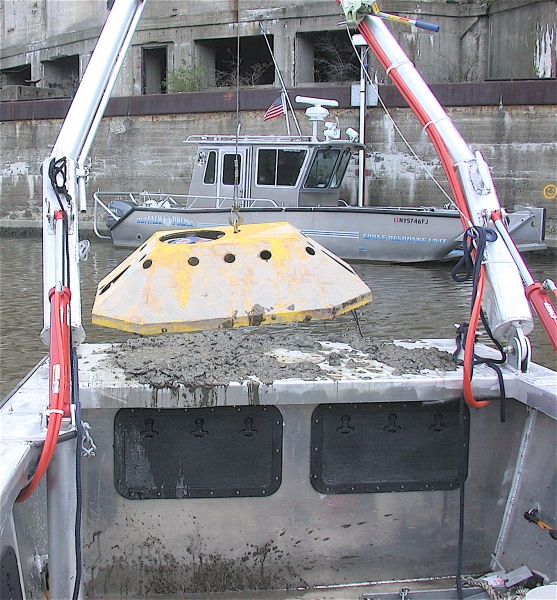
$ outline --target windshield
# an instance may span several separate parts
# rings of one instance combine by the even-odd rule
[[[350,160],[352,154],[350,150],[346,149],[343,153],[341,159],[338,164],[338,166],[334,173],[331,183],[330,188],[336,188],[340,187]]]
[[[329,186],[333,174],[334,168],[337,162],[340,153],[340,149],[332,149],[319,149],[316,153],[308,175],[304,184],[304,188],[325,188]]]

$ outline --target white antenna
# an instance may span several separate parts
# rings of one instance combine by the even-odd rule
[[[319,121],[324,121],[329,116],[329,112],[326,107],[338,107],[338,102],[335,100],[322,99],[302,96],[298,96],[294,99],[299,103],[312,105],[306,109],[305,113],[308,118],[313,124],[313,137],[317,139],[317,126]]]

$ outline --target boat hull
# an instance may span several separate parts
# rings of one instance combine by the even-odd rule
[[[97,449],[83,461],[83,588],[85,597],[133,597],[166,594],[171,597],[243,591],[276,590],[355,585],[371,581],[433,579],[454,576],[458,554],[459,488],[446,477],[444,485],[437,485],[451,465],[443,462],[445,454],[456,454],[450,442],[442,453],[434,439],[455,428],[458,410],[448,417],[447,406],[458,402],[461,392],[460,371],[434,371],[396,376],[384,371],[369,379],[344,377],[340,380],[279,380],[254,390],[253,382],[204,387],[155,388],[125,376],[121,368],[109,366],[110,345],[80,345],[80,393],[83,419],[89,424]],[[537,506],[548,521],[555,511],[555,373],[533,364],[529,373],[518,373],[507,365],[502,367],[509,395],[506,405],[506,422],[501,424],[499,401],[469,413],[463,569],[466,574],[489,571],[494,551],[508,571],[525,565],[551,580],[555,579],[554,540],[544,531],[524,519],[523,513]],[[4,486],[2,548],[14,547],[29,597],[39,597],[41,582],[30,566],[33,556],[47,556],[47,485],[43,481],[30,501],[10,507],[10,490]],[[37,434],[26,429],[37,414],[48,366],[43,363],[1,409],[2,418],[13,421],[6,442],[13,442],[13,451],[28,456],[27,468],[21,460],[11,481],[21,481],[40,448],[27,442]],[[385,460],[389,465],[390,489],[360,489],[354,475],[366,476]],[[480,398],[493,397],[497,377],[487,366],[477,365],[474,384]],[[350,480],[355,489],[319,491],[314,475],[323,481]],[[235,462],[240,468],[240,480],[229,481],[236,473],[225,470],[211,480],[211,467]],[[260,475],[279,482],[265,494],[259,493],[254,485]],[[189,487],[167,476],[173,473],[199,479],[203,485]],[[247,464],[242,448],[253,441],[260,449]],[[418,343],[453,351],[454,342],[438,340]],[[420,453],[411,434],[413,425],[420,426]],[[257,470],[261,456],[269,458],[269,469]],[[421,471],[421,484],[412,484],[414,471]],[[360,590],[351,589],[341,597],[358,597]],[[271,413],[271,423],[261,420],[265,412]],[[272,445],[258,444],[266,435]],[[140,484],[154,477],[152,487]],[[364,453],[353,453],[359,443]]]
[[[283,208],[243,208],[239,212],[244,224],[280,221],[286,221],[343,259],[406,262],[438,261],[446,258],[459,246],[462,228],[458,212],[446,209],[359,207],[287,207]],[[116,247],[138,247],[157,231],[181,228],[193,228],[230,225],[231,209],[205,209],[155,208],[133,206],[130,211],[117,221],[109,231]]]

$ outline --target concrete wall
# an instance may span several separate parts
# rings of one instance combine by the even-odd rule
[[[490,6],[488,61],[488,77],[493,79],[551,77],[557,77],[557,3],[530,2],[526,0],[515,0],[512,9],[504,3],[492,2]]]
[[[557,73],[557,22],[555,0],[494,0],[490,2],[425,1],[418,4],[412,0],[386,0],[381,5],[384,10],[440,24],[442,30],[436,34],[398,24],[389,24],[390,28],[429,83],[511,78],[515,79],[556,77]],[[335,0],[294,0],[269,2],[258,0],[152,0],[147,5],[115,90],[115,96],[141,94],[141,48],[156,45],[166,45],[169,70],[181,66],[182,59],[191,64],[209,59],[199,41],[259,35],[259,20],[263,21],[274,39],[276,58],[288,86],[310,81],[313,51],[304,40],[304,35],[324,31],[339,31],[338,23],[343,17]],[[50,83],[43,62],[65,56],[79,55],[81,72],[86,65],[108,11],[106,0],[0,0],[0,70],[31,64],[31,78],[40,87],[48,87]],[[385,80],[384,73],[378,72],[380,82]]]
[[[448,107],[447,112],[464,138],[474,151],[479,150],[488,162],[502,205],[509,208],[517,204],[545,206],[551,219],[557,218],[556,200],[547,198],[546,186],[556,184],[555,166],[557,162],[557,121],[555,117],[555,106],[538,106],[486,107]],[[435,191],[419,164],[410,154],[407,147],[396,133],[390,119],[378,109],[373,109],[368,121],[368,134],[371,138],[373,151],[368,166],[371,173],[368,179],[368,197],[381,199],[381,204],[387,204],[387,198],[392,198],[391,204],[406,205],[438,204],[443,202],[443,197]],[[418,155],[435,175],[443,179],[441,166],[427,135],[423,132],[412,113],[407,109],[391,109],[391,113]]]
[[[381,7],[388,12],[403,13],[442,25],[439,35],[396,24],[388,25],[429,83],[508,78],[549,78],[557,76],[557,32],[555,0],[494,0],[490,2],[420,2],[418,6],[414,0],[386,0]],[[148,3],[113,95],[134,97],[141,94],[141,52],[145,46],[167,45],[169,68],[203,58],[201,40],[259,35],[259,19],[274,37],[275,54],[288,86],[309,81],[312,49],[308,36],[320,31],[337,31],[341,13],[335,0],[268,2],[257,0],[153,0]],[[141,189],[187,192],[193,153],[181,141],[191,133],[235,133],[235,115],[229,111],[194,114],[178,111],[158,116],[123,116],[105,118],[92,150],[90,190]],[[557,218],[555,199],[547,187],[555,184],[557,126],[555,105],[519,105],[453,106],[447,110],[472,148],[481,150],[491,166],[503,205],[510,207],[519,202],[547,207],[550,218]],[[0,0],[0,70],[28,63],[39,87],[45,85],[44,61],[78,54],[83,71],[108,12],[106,0]],[[49,118],[41,120],[15,120],[0,122],[0,215],[38,214],[40,203],[39,163],[48,155],[62,121]],[[420,166],[395,135],[393,125],[379,109],[369,109],[367,139],[371,139],[365,195],[369,204],[398,205],[442,204],[447,200],[429,183]],[[408,109],[393,108],[409,141],[435,174],[444,177],[429,141]],[[263,128],[260,111],[243,111],[243,133],[284,133],[278,118]],[[358,125],[357,112],[344,108],[333,112],[343,128]],[[355,198],[355,185],[348,185],[343,194],[351,201]],[[142,96],[156,105],[162,97]],[[379,81],[387,80],[384,73],[378,72]]]
[[[236,130],[236,115],[232,112],[104,118],[90,153],[91,174],[88,186],[89,198],[98,187],[103,191],[145,190],[187,193],[195,150],[181,143],[189,134],[233,134]],[[556,105],[534,106],[451,107],[447,112],[473,150],[480,150],[490,165],[501,203],[510,208],[517,204],[528,204],[546,207],[550,218],[557,219],[556,200],[550,186],[556,186],[557,138]],[[392,122],[381,108],[371,108],[367,116],[367,138],[370,142],[367,162],[366,203],[382,205],[443,205],[447,200],[431,181],[396,133]],[[58,119],[2,121],[0,141],[0,217],[38,217],[41,207],[41,191],[40,164],[49,154],[61,123]],[[445,179],[438,159],[428,138],[409,109],[392,107],[391,111],[405,136],[432,173],[444,184]],[[241,116],[243,134],[284,134],[284,121],[279,118],[263,123],[260,111],[245,111]],[[331,116],[338,117],[342,131],[349,126],[358,128],[358,113],[352,109],[335,109]],[[344,198],[356,201],[356,177],[352,178],[343,191]],[[311,131],[300,111],[298,116],[307,135]]]

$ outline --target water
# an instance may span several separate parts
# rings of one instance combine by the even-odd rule
[[[455,284],[450,277],[451,264],[395,265],[375,263],[353,265],[372,290],[375,301],[358,311],[360,326],[364,334],[385,339],[418,338],[454,338],[454,324],[468,320],[470,296],[470,284]],[[46,353],[46,348],[40,341],[39,336],[42,326],[42,250],[40,238],[22,238],[0,237],[0,399],[4,397]],[[92,325],[90,315],[98,282],[130,254],[130,250],[114,249],[111,243],[94,239],[88,261],[81,264],[83,322],[89,343],[125,341],[133,335]],[[533,348],[533,360],[553,369],[557,368],[556,355],[543,329],[537,322],[531,337]],[[535,279],[556,278],[554,255],[537,253],[525,256]],[[350,330],[357,331],[352,315],[346,315],[335,320],[307,325],[313,333]]]

